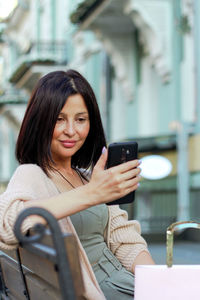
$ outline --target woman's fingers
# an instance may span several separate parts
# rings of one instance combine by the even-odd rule
[[[110,173],[111,174],[109,175],[114,177],[120,182],[124,180],[127,180],[136,176],[140,174],[141,170],[141,169],[136,166],[140,165],[139,161],[136,160],[131,162],[125,163],[124,163],[121,165],[116,166],[109,169],[106,171]],[[125,165],[126,163],[126,166],[121,166],[124,165]]]
[[[140,177],[139,175],[135,177],[128,180],[122,181],[120,185],[119,186],[120,190],[127,192],[128,191],[124,191],[128,189],[129,190],[130,188],[130,191],[134,191],[138,186],[139,181],[141,180],[141,175]]]
[[[138,160],[133,160],[126,162],[119,165],[115,166],[109,169],[113,169],[114,173],[116,171],[122,173],[126,172],[132,169],[136,168],[140,165],[140,161]]]
[[[141,169],[137,167],[137,168],[132,169],[126,172],[120,174],[121,179],[122,181],[124,180],[128,180],[133,178],[137,176],[141,173]]]
[[[133,169],[132,169],[126,172],[122,173],[121,173],[116,169],[111,169],[107,170],[109,174],[109,177],[113,177],[113,181],[117,184],[119,184],[123,182],[124,181],[129,180],[139,175],[141,171],[141,169],[139,168],[135,168]]]
[[[134,191],[138,188],[140,179],[137,175],[136,177],[127,181],[121,182],[120,184],[113,186],[112,191],[111,190],[108,196],[103,199],[107,201],[103,201],[105,202],[109,202],[113,200],[115,200],[121,198],[130,193]]]
[[[126,164],[126,166],[119,165],[115,167],[111,168],[107,170],[108,174],[108,176],[111,180],[114,194],[118,196],[118,198],[122,197],[127,194],[137,189],[139,185],[139,181],[141,180],[141,176],[139,175],[141,171],[141,169],[137,167],[141,163],[137,160],[134,161],[126,163],[122,164],[124,165]]]

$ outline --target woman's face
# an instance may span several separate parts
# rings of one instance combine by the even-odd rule
[[[90,126],[89,114],[83,98],[80,94],[76,94],[69,97],[68,98],[58,117],[54,130],[51,145],[51,149],[53,160],[56,162],[61,162],[66,160],[70,158],[81,148],[85,141],[87,137],[89,132]]]

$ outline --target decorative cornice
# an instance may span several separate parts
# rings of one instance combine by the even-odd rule
[[[118,36],[112,36],[105,32],[98,30],[95,31],[97,37],[102,43],[106,51],[110,56],[111,62],[115,69],[116,78],[117,80],[121,85],[122,86],[125,97],[124,98],[129,102],[133,101],[135,97],[135,93],[134,92],[135,88],[134,84],[134,80],[132,77],[130,80],[130,75],[128,72],[128,66],[130,66],[129,55],[130,51],[130,47],[126,46],[129,44],[132,44],[132,37],[129,35],[124,35],[120,37]]]
[[[80,22],[78,33],[84,29],[91,29],[102,43],[105,49],[110,56],[112,63],[115,68],[117,80],[120,82],[124,90],[125,98],[129,101],[134,100],[134,91],[133,80],[130,80],[129,75],[127,72],[127,67],[128,65],[130,70],[130,63],[128,57],[128,47],[126,43],[132,36],[128,34],[120,35],[120,33],[113,35],[111,30],[109,31],[110,28],[105,28],[100,22],[96,22],[100,14],[104,14],[109,6],[110,2],[114,4],[115,1],[109,0],[93,1],[95,0],[86,0],[79,5],[80,8],[82,4],[82,10],[76,20]],[[169,45],[170,39],[169,41],[168,31],[164,32],[164,35],[160,30],[160,19],[154,20],[150,12],[146,8],[140,0],[123,0],[123,10],[124,18],[130,18],[133,23],[133,28],[137,27],[139,35],[139,40],[143,54],[144,55],[148,56],[148,59],[159,75],[164,83],[168,82],[170,78],[171,67],[170,64],[170,46],[166,49],[163,45]],[[161,12],[167,15],[165,20],[167,29],[169,17],[168,17],[170,9],[166,1],[161,7]],[[99,10],[103,5],[105,6],[99,13]],[[95,10],[93,5],[97,5],[98,2],[98,5]],[[122,9],[121,5],[118,9]],[[99,14],[95,14],[97,10]],[[84,16],[83,20],[80,16]],[[86,6],[90,4],[90,7]],[[92,6],[94,10],[91,10]],[[125,43],[126,47],[123,47]]]
[[[168,82],[170,77],[170,68],[167,63],[166,54],[163,47],[163,43],[154,25],[151,21],[148,14],[145,10],[143,6],[133,1],[129,1],[125,8],[124,13],[130,17],[135,25],[138,29],[140,34],[140,41],[143,46],[143,50],[144,54],[150,57],[152,65],[158,73],[162,78],[163,82]]]
[[[87,18],[90,13],[99,5],[104,1],[102,0],[86,0],[80,3],[79,4],[74,12],[71,13],[70,17],[70,21],[74,24],[78,24],[82,22],[86,18]]]

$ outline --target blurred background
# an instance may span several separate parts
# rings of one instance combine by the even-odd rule
[[[108,142],[127,141],[138,141],[140,158],[152,154],[160,155],[168,159],[172,165],[172,171],[167,177],[157,180],[142,179],[134,204],[124,205],[130,217],[140,221],[143,233],[152,240],[163,240],[167,226],[173,222],[183,220],[193,220],[200,221],[200,61],[200,0],[194,0],[18,0],[0,0],[0,189],[2,193],[17,165],[15,157],[15,145],[18,132],[29,96],[38,79],[50,71],[73,68],[81,72],[88,80],[96,93]],[[184,232],[184,236],[194,240],[199,239],[200,234],[190,230],[189,233]]]

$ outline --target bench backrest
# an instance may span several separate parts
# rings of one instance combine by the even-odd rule
[[[58,272],[59,272],[57,264],[50,259],[50,257],[42,257],[23,248],[19,248],[20,256],[26,281],[29,298],[27,297],[20,271],[16,253],[16,251],[10,251],[2,252],[0,256],[0,261],[2,276],[4,281],[3,283],[7,289],[8,299],[17,299],[24,300],[22,299],[41,300],[46,299],[50,300],[57,299],[63,299],[61,293],[58,277]],[[85,298],[83,296],[84,290],[83,283],[76,241],[72,235],[65,235],[64,240],[72,277],[72,281],[74,285],[75,295],[74,299],[80,300]],[[37,244],[41,251],[50,251],[52,244],[51,236],[47,234],[41,244]],[[73,288],[69,286],[68,289]],[[46,246],[49,249],[45,249]]]

